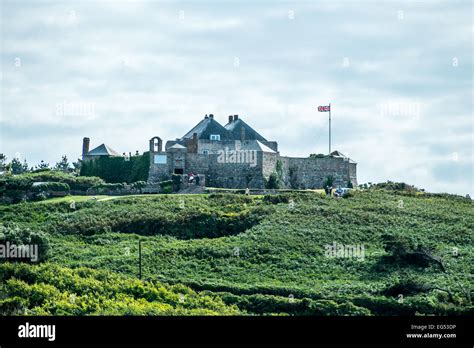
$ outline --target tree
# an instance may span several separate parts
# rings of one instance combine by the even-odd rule
[[[55,169],[59,171],[68,172],[69,172],[70,166],[66,155],[63,155],[61,161],[57,162],[55,166]]]
[[[50,169],[49,163],[44,162],[44,160],[40,160],[42,161],[36,166],[36,169]]]
[[[28,164],[25,158],[22,165],[23,169],[23,172],[27,172],[29,171],[28,166]]]
[[[331,187],[332,187],[332,186],[334,182],[334,177],[330,175],[328,176],[327,176],[323,185],[324,185],[324,187],[328,186]]]
[[[2,153],[0,153],[0,171],[5,171],[6,169],[6,168],[7,162],[6,164],[7,157]]]
[[[13,158],[11,162],[11,170],[13,174],[21,174],[28,171],[28,165],[25,160],[23,164],[22,164],[18,158]]]

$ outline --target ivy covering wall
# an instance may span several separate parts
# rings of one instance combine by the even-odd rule
[[[143,155],[133,156],[127,161],[122,157],[102,157],[89,161],[82,162],[80,174],[82,176],[97,176],[110,183],[130,183],[138,181],[147,181],[149,172],[149,152],[145,152]]]

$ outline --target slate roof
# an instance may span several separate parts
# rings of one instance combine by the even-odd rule
[[[356,163],[348,157],[340,152],[336,150],[329,154],[330,157],[339,158],[347,159],[350,163]]]
[[[340,152],[336,150],[330,153],[330,155],[331,157],[346,158],[348,157],[346,156]]]
[[[217,122],[214,118],[209,117],[203,119],[193,128],[181,138],[181,140],[186,139],[192,139],[194,133],[198,133],[197,134],[198,139],[210,139],[210,135],[213,134],[220,135],[220,140],[230,140],[231,138],[229,133],[222,125]]]
[[[167,149],[186,149],[186,147],[178,143],[177,143],[172,146]]]
[[[232,139],[236,140],[240,140],[241,138],[241,128],[245,128],[245,139],[243,140],[251,140],[268,141],[240,118],[238,120],[231,122],[227,123],[224,127],[226,129],[232,134]]]
[[[253,140],[255,141],[246,141],[242,147],[241,146],[241,150],[251,150],[260,151],[268,153],[276,153],[276,152],[267,146],[263,144],[259,141],[257,140]]]
[[[105,144],[102,144],[100,145],[87,153],[88,156],[121,156],[120,154]]]

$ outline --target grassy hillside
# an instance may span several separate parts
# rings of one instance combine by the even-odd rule
[[[287,314],[302,315],[385,315],[472,314],[473,233],[474,225],[472,201],[455,196],[368,190],[343,199],[326,198],[315,192],[251,197],[240,195],[167,195],[123,198],[99,201],[79,200],[72,209],[69,201],[33,203],[0,206],[0,217],[5,229],[27,229],[43,232],[49,242],[50,250],[48,261],[40,266],[4,264],[0,266],[4,297],[16,296],[16,303],[2,306],[5,315],[6,308],[37,313],[86,314],[108,313],[117,314]],[[94,286],[101,289],[102,300],[96,307],[79,312],[67,306],[52,305],[56,299],[72,295],[80,298],[89,292],[89,281],[103,282]],[[192,308],[182,308],[187,302],[173,300],[173,286],[192,294]],[[328,246],[358,247],[363,253],[327,255]],[[51,287],[52,294],[32,302],[30,292],[36,286]],[[142,241],[142,265],[143,281],[138,280],[138,240]],[[147,290],[129,291],[133,286],[148,289],[162,289],[163,295],[149,297]],[[119,305],[117,299],[123,296],[131,303],[129,307]],[[114,290],[108,290],[103,284],[113,283]],[[58,272],[54,280],[44,275]],[[33,278],[22,273],[38,274]]]

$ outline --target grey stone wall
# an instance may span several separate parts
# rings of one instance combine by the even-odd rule
[[[197,154],[187,154],[186,161],[186,172],[194,171],[192,172],[202,173],[206,175],[206,186],[213,187],[238,188],[262,188],[264,185],[261,167],[262,159],[257,155],[257,161],[255,166],[249,163],[220,163],[218,159],[220,155],[214,154],[205,155]]]
[[[168,154],[165,152],[151,152],[150,150],[150,163],[149,176],[148,181],[151,182],[156,182],[165,180],[169,179],[170,175],[169,174],[169,166],[168,164],[170,160]],[[154,161],[154,155],[167,155],[167,159],[168,163],[166,164],[155,164]]]
[[[262,163],[262,173],[264,177],[268,180],[269,176],[274,172],[276,171],[276,166],[277,162],[280,157],[278,154],[266,153],[262,153],[263,160]]]
[[[218,151],[223,150],[225,151],[227,147],[229,151],[230,150],[235,150],[237,141],[231,140],[218,141],[214,141],[207,139],[199,139],[198,142],[197,152],[201,155],[203,150],[207,150],[210,153],[218,153]],[[240,144],[240,141],[237,142]]]
[[[257,156],[256,163],[232,163],[226,158],[224,162],[218,152],[226,149],[235,151],[237,143],[240,150],[240,141],[211,141],[207,139],[196,140],[197,153],[188,149],[169,149],[177,141],[167,141],[166,146],[167,150],[163,152],[150,151],[150,165],[149,182],[155,182],[169,179],[175,168],[183,169],[185,175],[191,172],[204,175],[206,180],[206,186],[210,187],[231,188],[247,188],[262,189],[271,174],[275,172],[279,160],[282,164],[283,174],[282,180],[284,188],[302,189],[317,188],[322,188],[327,177],[331,176],[335,179],[333,185],[346,187],[349,181],[355,186],[357,185],[356,163],[351,162],[347,159],[331,157],[319,158],[303,158],[283,157],[276,153],[256,152]],[[167,155],[167,164],[154,164],[154,157],[155,154]],[[278,146],[276,142],[265,142],[266,145],[276,150]],[[208,150],[209,154],[202,154],[202,150]]]
[[[322,188],[327,177],[331,175],[334,179],[333,187],[339,186],[346,187],[350,180],[355,187],[357,185],[356,174],[356,163],[350,163],[347,159],[330,157],[324,158],[301,158],[281,157],[283,168],[285,186],[298,189]]]

